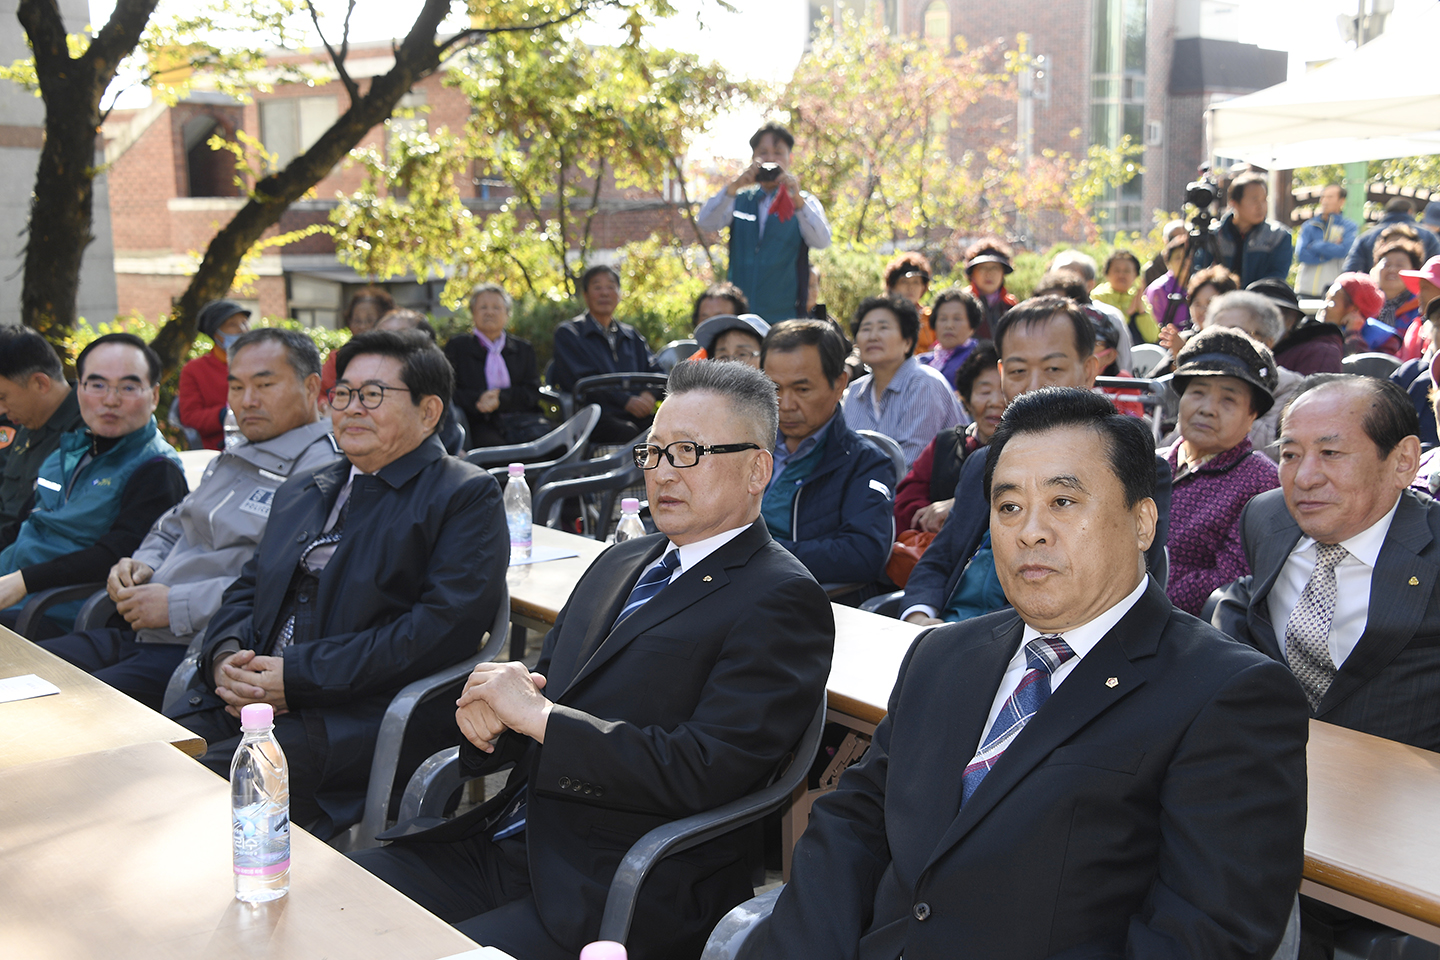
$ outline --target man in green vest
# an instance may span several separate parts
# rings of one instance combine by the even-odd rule
[[[104,582],[111,566],[121,557],[131,555],[159,515],[186,496],[187,488],[177,453],[159,433],[153,414],[158,403],[159,357],[138,337],[125,333],[103,335],[90,343],[77,358],[78,395],[83,427],[66,433],[39,470],[32,498],[22,512],[20,521],[0,531],[0,623],[12,626],[27,594],[62,585]],[[30,640],[47,639],[70,631],[78,604],[55,608],[31,630]]]
[[[772,121],[762,125],[751,138],[752,162],[740,175],[704,204],[696,221],[702,229],[716,231],[730,227],[728,279],[742,289],[753,311],[772,325],[781,321],[805,317],[810,273],[808,251],[829,247],[832,235],[822,205],[815,197],[802,191],[791,167],[794,136],[782,125]]]
[[[78,396],[64,377],[62,364],[53,347],[40,334],[26,327],[19,326],[0,331],[0,409],[18,429],[0,471],[0,530],[17,521],[35,486],[36,478],[43,463],[58,446],[63,435],[82,426]]]

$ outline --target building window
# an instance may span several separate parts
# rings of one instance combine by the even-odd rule
[[[923,23],[923,35],[926,41],[939,45],[944,45],[948,50],[951,34],[951,25],[950,14],[947,3],[943,0],[934,0],[925,8]]]
[[[225,137],[229,131],[212,116],[203,114],[186,122],[181,131],[186,156],[187,192],[188,197],[236,197],[240,195],[240,188],[235,182],[235,167],[233,155],[223,150],[212,150],[208,142],[215,133]]]
[[[260,103],[261,138],[267,150],[276,155],[277,169],[282,169],[299,155],[310,148],[328,128],[334,124],[338,116],[338,101],[332,96],[265,100]]]
[[[1145,144],[1146,0],[1096,0],[1094,8],[1091,89],[1091,144],[1115,148],[1128,135],[1135,144]],[[1135,230],[1144,220],[1141,204],[1141,174],[1118,189],[1108,189],[1096,206],[1096,213],[1107,235],[1113,236],[1115,230]]]

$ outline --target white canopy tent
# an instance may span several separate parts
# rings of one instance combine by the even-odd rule
[[[1440,153],[1440,71],[1434,68],[1434,51],[1440,40],[1440,4],[1351,53],[1296,79],[1251,94],[1212,105],[1207,114],[1213,156],[1247,161],[1271,169],[1280,169]]]

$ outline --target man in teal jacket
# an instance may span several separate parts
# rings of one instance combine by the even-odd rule
[[[77,360],[78,391],[83,427],[63,435],[59,447],[41,466],[34,493],[19,522],[0,532],[0,623],[13,626],[23,600],[30,593],[62,585],[103,581],[114,562],[134,551],[155,519],[185,496],[187,489],[177,453],[158,431],[153,414],[158,402],[159,356],[132,333],[102,335],[84,349]],[[31,639],[46,639],[69,631],[77,606],[57,607],[33,629]]]
[[[795,143],[793,135],[782,125],[768,121],[751,137],[752,161],[744,171],[703,206],[696,220],[702,229],[717,231],[730,226],[728,279],[742,289],[753,311],[772,325],[788,319],[805,317],[809,278],[808,250],[828,248],[832,236],[821,202],[800,190],[798,179],[791,171],[791,152]]]

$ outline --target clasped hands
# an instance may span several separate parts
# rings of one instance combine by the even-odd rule
[[[146,564],[126,556],[113,566],[107,579],[107,593],[116,604],[118,611],[135,630],[168,628],[170,624],[168,601],[169,586],[149,583],[154,571]]]
[[[257,655],[254,650],[242,649],[215,662],[214,677],[216,693],[226,704],[226,712],[238,717],[243,706],[255,703],[270,703],[276,716],[288,712],[284,689],[283,658]]]
[[[494,752],[494,741],[508,728],[543,744],[547,722],[554,704],[541,693],[546,683],[544,675],[531,672],[520,662],[485,662],[477,665],[468,678],[457,704],[457,724],[467,740],[486,753]]]

